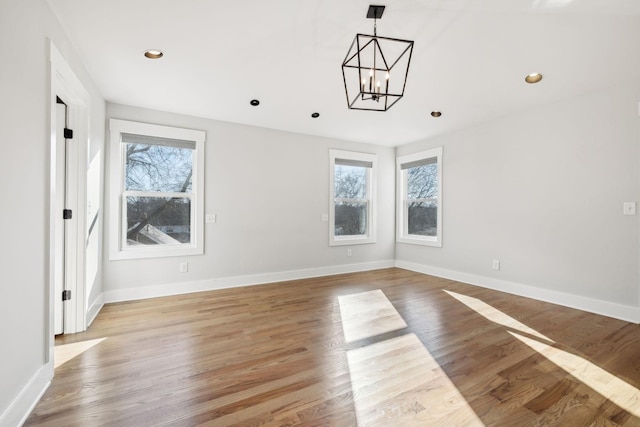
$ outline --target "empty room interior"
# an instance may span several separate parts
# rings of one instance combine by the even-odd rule
[[[1,0],[2,108],[0,174],[2,231],[0,321],[0,426],[640,426],[640,106],[640,3],[636,0],[398,0],[373,3],[361,0],[282,0],[233,2],[156,0]]]

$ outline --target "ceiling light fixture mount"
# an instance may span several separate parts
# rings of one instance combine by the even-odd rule
[[[157,49],[149,49],[144,52],[144,56],[149,59],[159,59],[163,57],[164,53],[161,51]]]
[[[253,106],[258,106],[260,103],[260,101],[256,99],[252,99],[250,102],[250,105]]]
[[[386,111],[402,98],[404,94],[413,47],[414,41],[377,36],[377,19],[381,19],[385,6],[370,5],[367,14],[367,18],[374,19],[374,35],[357,34],[352,43],[342,65],[342,69],[346,95],[349,109],[380,111]]]

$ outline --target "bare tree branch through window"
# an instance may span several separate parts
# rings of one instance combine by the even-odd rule
[[[126,143],[125,148],[125,190],[127,209],[127,242],[132,245],[177,244],[190,242],[191,200],[193,165],[193,150],[189,148],[152,144]]]

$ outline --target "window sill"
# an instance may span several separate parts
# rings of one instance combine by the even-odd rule
[[[178,256],[202,255],[204,251],[200,248],[198,248],[191,245],[186,246],[156,247],[130,248],[113,253],[111,253],[109,258],[111,261],[120,260],[142,259],[153,258],[160,258]]]
[[[330,241],[329,245],[332,246],[358,245],[359,244],[371,244],[376,243],[376,239],[369,237],[341,237],[339,238],[335,238]]]
[[[398,237],[396,240],[397,243],[401,243],[417,245],[425,246],[438,247],[442,247],[442,242],[434,237],[417,238]]]

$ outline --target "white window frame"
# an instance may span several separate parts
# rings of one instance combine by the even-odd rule
[[[204,144],[206,135],[205,131],[196,130],[115,119],[110,119],[109,123],[110,137],[110,163],[109,254],[110,260],[116,260],[195,255],[203,255],[204,220]],[[122,133],[195,142],[193,157],[191,210],[191,242],[179,245],[153,245],[127,246],[122,243],[126,241],[126,227],[122,227],[126,220],[126,209],[124,183],[125,170],[124,147],[122,140]]]
[[[423,151],[399,157],[396,158],[396,177],[397,189],[396,193],[397,221],[396,242],[405,243],[438,247],[442,247],[442,172],[442,156],[443,150],[441,146],[433,149]],[[437,236],[426,236],[408,235],[407,175],[406,169],[403,171],[402,166],[408,163],[409,163],[435,158],[438,170],[437,209]]]
[[[377,154],[372,154],[331,149],[329,150],[330,158],[330,192],[329,199],[330,203],[329,210],[329,246],[364,244],[376,243],[376,184]],[[351,161],[371,163],[371,167],[367,169],[367,230],[366,235],[348,236],[335,236],[335,169],[336,159],[351,160]]]

